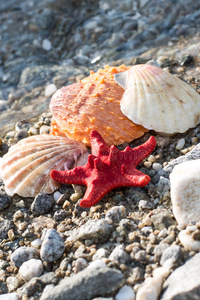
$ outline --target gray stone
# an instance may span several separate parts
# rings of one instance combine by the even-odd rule
[[[7,234],[8,230],[9,230],[13,227],[13,223],[9,220],[3,219],[0,221],[0,239],[4,239],[7,238]]]
[[[24,246],[17,249],[12,253],[11,257],[11,261],[14,263],[15,267],[19,268],[24,262],[29,260],[33,258],[38,258],[39,254],[38,250],[32,247],[26,247]]]
[[[109,257],[109,259],[118,263],[119,264],[126,264],[130,259],[130,258],[128,254],[124,249],[123,245],[119,245],[117,246],[116,246],[112,252]]]
[[[169,260],[167,259],[172,259],[173,263],[175,263],[180,259],[181,253],[181,247],[177,245],[172,245],[174,246],[171,246],[164,250],[164,251],[161,257],[160,264],[163,265],[164,265],[165,261]]]
[[[155,228],[156,229],[161,230],[165,228],[167,228],[175,223],[171,215],[167,210],[163,209],[156,209],[155,211],[154,209],[151,219]]]
[[[55,202],[55,201],[52,195],[42,194],[38,194],[34,199],[34,200],[31,206],[31,211],[37,215],[41,215],[47,213],[51,208]]]
[[[52,229],[48,229],[45,234],[43,242],[41,248],[40,255],[43,261],[50,262],[52,262],[60,258],[64,252],[65,248],[65,245],[61,237],[57,232],[56,230]]]
[[[119,270],[113,269],[107,267],[105,268],[87,268],[84,270],[69,278],[64,279],[54,288],[42,295],[41,300],[66,300],[64,299],[72,300],[76,299],[77,300],[88,300],[94,297],[99,296],[104,296],[115,291],[119,289],[119,288],[123,283],[123,274]]]
[[[155,247],[154,252],[154,258],[155,262],[160,262],[161,257],[163,253],[169,246],[169,244],[165,243],[161,243]]]
[[[168,278],[165,282],[163,286],[163,292],[161,298],[161,300],[193,300],[199,299],[200,281],[200,270],[199,266],[200,262],[200,253],[198,253],[190,259],[183,265],[175,270]]]
[[[84,240],[89,239],[93,240],[94,239],[102,242],[107,240],[113,228],[111,225],[109,225],[105,219],[101,219],[99,220],[90,220],[83,225],[79,228],[71,233],[69,238],[68,239],[69,241],[73,241],[74,242],[77,240]]]

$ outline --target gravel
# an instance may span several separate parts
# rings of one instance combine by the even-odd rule
[[[155,299],[194,299],[199,288],[199,274],[197,269],[200,249],[200,227],[198,218],[193,222],[188,221],[182,228],[179,223],[188,219],[188,211],[195,215],[199,215],[192,199],[195,193],[191,192],[185,206],[178,203],[182,217],[181,222],[173,211],[171,190],[172,180],[169,175],[177,165],[186,161],[191,162],[200,158],[200,125],[184,133],[168,136],[153,132],[147,133],[141,138],[130,143],[131,148],[145,142],[152,133],[156,137],[157,146],[153,153],[139,166],[139,170],[151,176],[151,182],[144,188],[126,187],[112,191],[95,206],[88,209],[80,208],[77,201],[83,196],[85,190],[78,186],[62,186],[52,195],[37,195],[34,199],[17,196],[9,197],[6,192],[0,179],[0,300],[78,299],[105,300],[148,299],[156,289]],[[145,63],[153,59],[163,68],[179,77],[200,92],[199,72],[200,64],[199,48],[200,44],[200,4],[196,1],[183,0],[173,1],[144,0],[132,1],[81,0],[79,4],[73,0],[66,5],[64,0],[39,1],[9,0],[1,4],[0,13],[2,20],[0,27],[1,36],[0,67],[0,158],[6,153],[11,145],[27,136],[50,132],[50,127],[52,116],[49,111],[49,101],[54,92],[63,86],[76,82],[89,75],[91,69],[95,71],[105,65],[112,65]],[[128,144],[118,146],[122,151]],[[185,193],[189,187],[186,183]]]

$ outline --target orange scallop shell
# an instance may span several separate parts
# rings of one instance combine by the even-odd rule
[[[122,65],[118,67],[111,67],[107,66],[103,69],[99,69],[95,74],[92,70],[90,75],[77,83],[63,87],[54,94],[51,100],[50,107],[53,117],[51,128],[51,134],[66,136],[72,139],[82,142],[87,145],[90,145],[90,134],[91,130],[95,130],[99,132],[108,145],[115,144],[115,145],[130,141],[143,135],[148,130],[141,126],[135,124],[124,115],[122,113],[120,109],[120,101],[125,90],[117,84],[114,79],[114,74],[128,70],[129,67]]]

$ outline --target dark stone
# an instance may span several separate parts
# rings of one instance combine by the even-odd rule
[[[31,206],[31,211],[37,215],[41,215],[47,213],[51,208],[55,202],[53,196],[45,194],[38,194],[35,198]]]
[[[183,56],[183,57],[181,61],[181,65],[186,66],[193,63],[194,61],[194,57],[191,55],[187,55]]]
[[[13,199],[6,194],[0,193],[0,211],[1,211],[8,207],[12,200]]]

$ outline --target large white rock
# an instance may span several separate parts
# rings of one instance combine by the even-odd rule
[[[191,224],[192,222],[196,222],[200,221],[200,159],[195,160],[184,162],[176,166],[175,167],[170,175],[171,191],[171,199],[173,206],[173,212],[176,219],[178,223],[181,227],[184,227]]]

